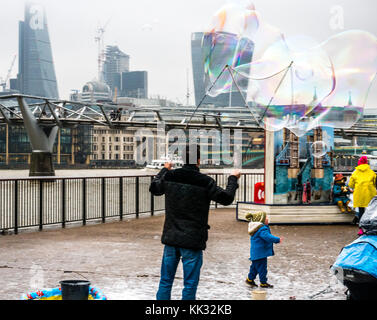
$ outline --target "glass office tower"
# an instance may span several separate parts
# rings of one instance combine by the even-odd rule
[[[122,72],[122,95],[128,97],[132,97],[142,99],[148,99],[148,73],[145,71],[133,71],[131,72]]]
[[[25,6],[25,21],[20,21],[19,26],[19,63],[18,86],[19,91],[23,94],[52,98],[59,98],[57,83],[48,28],[46,14],[43,6],[28,2]]]
[[[204,33],[202,32],[196,32],[192,33],[191,42],[192,64],[195,96],[195,104],[198,105],[205,95],[205,85],[204,62],[204,58],[202,50],[202,41]],[[244,106],[245,104],[244,100],[239,92],[234,88],[231,93],[222,93],[215,97],[207,96],[203,103],[206,104],[211,104],[222,107],[227,106]],[[242,58],[241,64],[251,62],[252,56],[248,56]]]

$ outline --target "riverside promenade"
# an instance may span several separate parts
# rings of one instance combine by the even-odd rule
[[[65,229],[55,228],[46,228],[40,232],[23,231],[18,234],[0,236],[0,300],[18,300],[25,293],[59,286],[59,281],[69,279],[89,279],[92,285],[102,290],[109,300],[153,300],[158,286],[161,258],[163,247],[160,241],[164,218],[163,212],[153,216],[142,216],[138,219],[130,219],[102,224],[89,224],[85,226],[69,226]],[[287,300],[291,299],[304,300],[345,300],[345,287],[338,282],[329,269],[343,246],[357,238],[357,227],[348,225],[271,225],[272,234],[283,238],[283,243],[275,246],[275,256],[269,259],[269,280],[276,288],[268,290],[267,299],[274,300]],[[211,226],[197,295],[198,299],[223,300],[251,300],[251,289],[244,283],[249,267],[249,237],[247,233],[247,223],[235,220],[235,208],[211,210],[209,220]],[[180,299],[183,279],[182,267],[180,263],[172,294],[172,299]]]

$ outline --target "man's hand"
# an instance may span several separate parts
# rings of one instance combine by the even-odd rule
[[[173,165],[173,163],[171,162],[167,162],[164,164],[164,168],[168,168],[166,169],[171,170]]]
[[[236,169],[232,171],[231,174],[231,175],[236,176],[237,179],[239,179],[241,175],[241,174],[240,170]]]

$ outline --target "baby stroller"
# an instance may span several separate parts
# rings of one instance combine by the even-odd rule
[[[339,281],[343,283],[348,288],[347,299],[352,300],[377,300],[377,195],[371,201],[360,221],[359,225],[363,232],[362,236],[343,248],[336,261],[331,268]]]

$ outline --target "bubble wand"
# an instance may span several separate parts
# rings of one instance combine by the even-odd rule
[[[203,102],[205,98],[206,98],[208,94],[212,89],[221,76],[224,72],[225,70],[229,68],[228,64],[227,66],[226,64],[224,67],[209,89],[207,91],[201,100],[196,108],[193,112],[191,116],[186,125],[186,131],[188,128],[188,126],[192,119],[195,114]]]
[[[237,83],[234,78],[234,73],[233,75],[232,69],[234,72],[234,69],[233,69],[229,67],[228,66],[228,70],[232,78],[233,82],[235,85],[241,96],[244,101],[246,107],[249,108],[249,106],[239,87]],[[252,111],[251,113],[253,116],[258,125],[260,125],[260,122],[256,117]]]
[[[272,102],[275,97],[276,94],[285,78],[286,77],[294,62],[292,60],[290,64],[287,68],[286,71],[280,81],[277,87],[274,92],[274,95],[271,97],[269,102],[261,118],[262,121],[266,113],[271,105]]]

